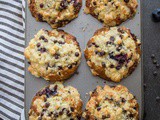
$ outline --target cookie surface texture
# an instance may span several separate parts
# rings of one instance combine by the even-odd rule
[[[61,30],[55,30],[49,31],[42,29],[41,29],[30,42],[28,46],[25,50],[24,54],[25,56],[28,60],[30,65],[29,65],[28,69],[31,73],[32,74],[37,77],[42,77],[47,80],[50,81],[61,81],[67,79],[72,76],[74,72],[76,72],[77,69],[80,63],[81,57],[81,51],[78,43],[75,37]]]
[[[85,50],[85,56],[88,65],[91,69],[92,74],[98,76],[102,78],[110,81],[119,82],[124,78],[131,74],[134,70],[138,64],[140,60],[140,45],[141,45],[140,41],[135,35],[130,32],[130,30],[124,27],[113,27],[109,28],[104,28],[97,30],[93,37],[90,39]]]
[[[29,113],[29,120],[79,120],[81,119],[82,109],[82,100],[80,99],[80,95],[77,90],[73,87],[69,86],[64,86],[60,83],[55,83],[44,88],[37,93],[33,99],[31,105]]]
[[[37,21],[41,21],[42,22],[44,21],[51,25],[52,28],[56,28],[64,26],[77,17],[82,5],[82,0],[29,0],[29,8],[33,17],[35,17]]]
[[[111,87],[106,85],[103,88],[99,86],[92,92],[89,100],[86,106],[85,112],[83,114],[83,118],[84,116],[85,120],[138,120],[139,116],[138,109],[138,104],[134,96],[129,92],[127,88],[121,85],[115,86],[116,87]]]
[[[86,6],[85,13],[90,14],[97,19],[103,23],[107,26],[112,27],[110,26],[115,26],[119,25],[123,22],[130,18],[131,18],[135,15],[137,10],[138,4],[137,0],[86,0]]]

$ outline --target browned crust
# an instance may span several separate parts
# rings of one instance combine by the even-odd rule
[[[100,102],[95,98],[99,98],[97,97],[101,95],[100,91],[99,93],[98,91],[98,87],[99,87],[101,86],[97,86],[97,88],[92,92],[88,101],[89,102],[90,101],[92,97],[94,97],[96,102],[94,103],[93,106],[97,106],[95,105],[94,104],[98,104]],[[86,113],[85,116],[83,116],[85,120],[97,120],[97,118],[94,118],[96,117],[92,114],[91,113],[91,112],[86,109],[85,109],[84,113]],[[124,90],[125,92],[129,92],[129,91],[126,87],[121,85],[116,85],[118,86],[108,86],[112,89],[114,89],[120,91],[120,90]],[[139,105],[137,102],[136,104],[135,108],[136,106],[136,110],[138,113],[139,109]],[[136,118],[136,120],[139,120],[139,115],[137,115]],[[135,101],[136,99],[136,97],[134,96]],[[131,100],[130,102],[132,102]]]
[[[54,22],[55,23],[48,22],[49,25],[50,24],[52,28],[55,28],[62,27],[69,23],[73,20],[78,17],[78,14],[82,6],[82,0],[76,0],[77,3],[80,3],[76,6],[75,7],[75,12],[74,10],[75,14],[76,17],[71,20],[66,20],[60,21],[56,23]],[[33,17],[35,17],[37,21],[43,22],[47,22],[47,21],[43,19],[43,17],[38,11],[36,8],[35,4],[35,0],[30,0],[29,4],[29,8]]]
[[[88,65],[90,68],[91,69],[93,70],[98,74],[96,75],[108,81],[119,82],[122,80],[118,81],[115,81],[109,78],[105,75],[105,69],[103,67],[97,66],[92,62],[91,63],[90,59],[93,53],[86,48],[84,52],[85,57]],[[136,50],[139,55],[141,54],[140,45],[139,47],[137,43],[136,43],[136,39],[132,36],[135,35],[131,33],[130,30],[124,27],[121,27],[123,30],[127,32],[130,36],[131,37],[133,38],[136,44],[137,50],[136,48]],[[125,78],[131,74],[135,69],[137,66],[139,62],[139,60],[137,60],[129,69],[128,74],[125,76],[123,77]],[[94,37],[95,35],[99,35],[102,31],[104,31],[108,32],[110,28],[109,27],[105,27],[100,29],[99,29],[94,33]],[[88,41],[87,46],[91,44],[94,40],[92,38]]]
[[[92,6],[91,8],[91,0],[86,0],[86,7],[89,11],[89,15],[90,14],[95,18],[101,22],[104,23],[103,20],[98,19],[98,17],[94,12],[95,8]],[[128,15],[128,19],[130,19],[134,17],[136,13],[132,6],[131,6],[127,4],[126,3],[127,7],[129,7],[131,11],[131,13],[129,17]],[[123,20],[118,17],[114,20],[116,21],[116,25],[113,26],[117,26],[126,21],[127,20]],[[111,25],[107,25],[107,26],[112,27]],[[138,6],[137,4],[136,9]]]
[[[70,69],[69,69],[66,67],[65,67],[61,70],[58,71],[54,73],[51,73],[47,75],[41,74],[40,76],[50,81],[51,82],[59,81],[63,81],[69,78],[77,71],[78,67],[80,64],[80,60],[75,64],[77,65],[75,65]],[[78,42],[76,38],[77,37],[75,37],[72,35],[68,33],[63,30],[59,29],[56,30],[60,33],[57,35],[65,35],[66,39],[65,40],[66,43],[71,43],[72,40],[76,46],[78,46],[79,51],[81,52],[81,50]],[[35,66],[32,65],[32,62],[28,69],[31,73],[35,73],[33,72],[37,71]],[[50,36],[54,35],[55,37],[54,33],[50,32],[52,31],[47,31],[49,36]],[[58,75],[57,72],[61,73]],[[25,53],[24,55],[26,56]]]

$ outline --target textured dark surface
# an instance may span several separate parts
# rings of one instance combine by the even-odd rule
[[[156,8],[160,8],[160,0],[142,0],[142,9],[143,17],[142,15],[143,33],[143,50],[144,60],[143,58],[144,64],[144,82],[146,83],[145,96],[145,111],[144,120],[160,120],[160,103],[156,102],[156,97],[159,96],[160,96],[160,67],[158,70],[154,64],[153,66],[151,58],[151,54],[155,54],[155,58],[156,58],[158,63],[160,64],[160,22],[158,23],[153,22],[151,18],[151,14],[154,9]],[[156,70],[158,74],[157,76],[153,76],[153,72]]]

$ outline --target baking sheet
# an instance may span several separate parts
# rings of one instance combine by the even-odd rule
[[[90,15],[86,15],[83,11],[85,7],[85,1],[83,0],[83,7],[82,7],[78,18],[74,20],[70,23],[64,27],[60,28],[71,34],[75,36],[80,44],[80,45],[82,52],[82,58],[81,63],[78,69],[78,74],[76,74],[69,79],[65,81],[64,85],[71,85],[76,88],[77,88],[80,94],[81,94],[81,98],[83,101],[83,108],[84,110],[87,100],[88,102],[89,95],[85,94],[95,89],[97,85],[99,85],[104,86],[105,84],[110,85],[114,85],[121,84],[127,87],[133,95],[135,95],[138,101],[139,105],[140,120],[142,120],[143,114],[143,77],[142,58],[140,63],[133,73],[131,75],[124,79],[119,83],[108,82],[98,77],[93,76],[90,71],[89,67],[87,66],[83,51],[85,48],[89,39],[91,38],[96,30],[103,27],[102,23],[101,23]],[[37,78],[31,75],[27,70],[28,66],[27,60],[24,62],[26,63],[25,72],[25,107],[26,119],[28,119],[28,113],[30,106],[31,101],[37,91],[49,84],[49,83],[44,80],[41,78]],[[37,22],[31,15],[30,11],[29,11],[27,3],[26,4],[26,46],[27,46],[29,42],[39,30],[43,28],[46,29],[50,30],[52,29],[47,23],[43,22]],[[120,25],[130,28],[133,33],[140,39],[141,39],[141,21],[140,0],[138,0],[139,4],[138,9],[136,16],[132,19],[127,21]]]

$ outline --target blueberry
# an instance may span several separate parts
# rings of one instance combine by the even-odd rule
[[[160,7],[159,9],[155,9],[152,13],[153,20],[156,22],[160,22]]]

